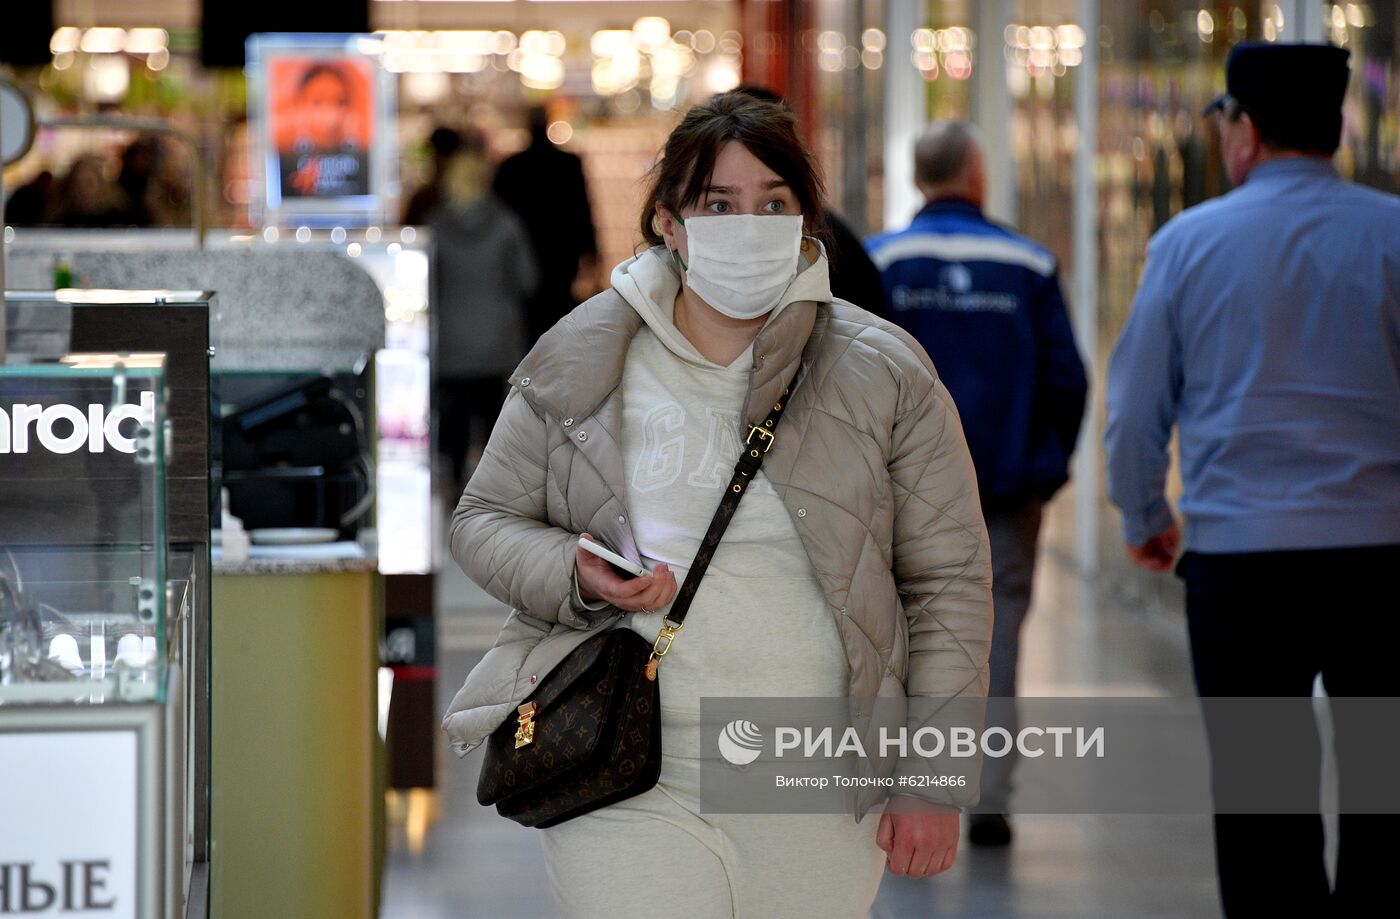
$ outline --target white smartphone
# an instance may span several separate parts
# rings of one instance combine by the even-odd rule
[[[579,537],[579,547],[588,552],[610,563],[623,571],[638,577],[651,574],[645,568],[584,537]]]

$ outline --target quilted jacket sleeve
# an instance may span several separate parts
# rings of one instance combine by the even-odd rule
[[[893,539],[893,569],[909,629],[906,695],[910,698],[910,731],[927,725],[945,730],[952,724],[980,718],[989,683],[988,661],[993,617],[990,550],[974,470],[955,405],[946,388],[929,366],[905,386],[894,426],[889,466],[896,504]],[[909,793],[937,802],[967,807],[976,802],[977,774],[974,770],[963,788],[913,788]],[[900,762],[900,770],[928,772],[928,766],[916,760]],[[921,704],[919,698],[945,701]]]
[[[498,600],[538,618],[579,628],[591,627],[590,612],[574,602],[573,580],[577,535],[549,523],[545,504],[548,442],[546,424],[515,387],[507,396],[482,458],[465,489],[452,518],[450,538],[451,554],[467,575]]]
[[[895,421],[889,470],[894,486],[897,511],[894,519],[893,568],[909,628],[908,695],[937,697],[986,696],[992,612],[990,550],[972,463],[955,406],[943,383],[935,378],[921,381],[910,395],[911,402]]]

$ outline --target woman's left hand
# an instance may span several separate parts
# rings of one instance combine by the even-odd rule
[[[887,866],[891,872],[916,878],[933,876],[947,870],[955,860],[960,833],[960,812],[954,809],[930,803],[910,795],[895,795],[890,798],[877,829],[877,845],[887,852]]]

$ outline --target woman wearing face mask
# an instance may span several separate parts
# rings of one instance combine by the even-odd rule
[[[946,870],[956,854],[959,816],[976,790],[923,788],[891,798],[879,820],[862,819],[879,795],[844,814],[700,814],[698,772],[700,698],[718,696],[979,698],[985,696],[991,619],[989,556],[972,467],[954,405],[921,347],[900,329],[831,296],[820,225],[821,179],[787,109],[732,92],[691,109],[670,136],[653,174],[640,226],[648,248],[614,269],[611,289],[582,304],[546,334],[511,377],[513,387],[488,447],[453,516],[451,551],[468,575],[514,609],[493,649],[469,677],[443,721],[459,756],[478,745],[536,680],[592,630],[621,625],[653,641],[697,551],[750,432],[792,386],[782,426],[718,547],[659,671],[663,753],[660,780],[647,791],[541,831],[547,880],[563,916],[857,917],[866,915],[885,870],[920,878]],[[650,569],[651,574],[630,579],[575,546],[580,532]]]

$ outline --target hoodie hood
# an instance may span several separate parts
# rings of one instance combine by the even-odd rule
[[[436,224],[439,232],[446,232],[467,236],[478,236],[485,235],[493,231],[495,221],[500,217],[495,199],[489,194],[484,194],[470,202],[456,203],[446,200],[440,203],[433,211],[431,223]]]
[[[617,265],[611,275],[612,286],[641,317],[647,326],[670,351],[689,363],[711,368],[722,367],[703,356],[674,324],[674,303],[681,284],[679,271],[665,246],[655,246]],[[763,327],[767,327],[791,303],[802,301],[828,302],[832,300],[827,259],[824,248],[819,241],[804,239],[798,273],[784,292],[778,304],[768,315]],[[726,369],[747,372],[751,367],[753,350],[750,346]]]

